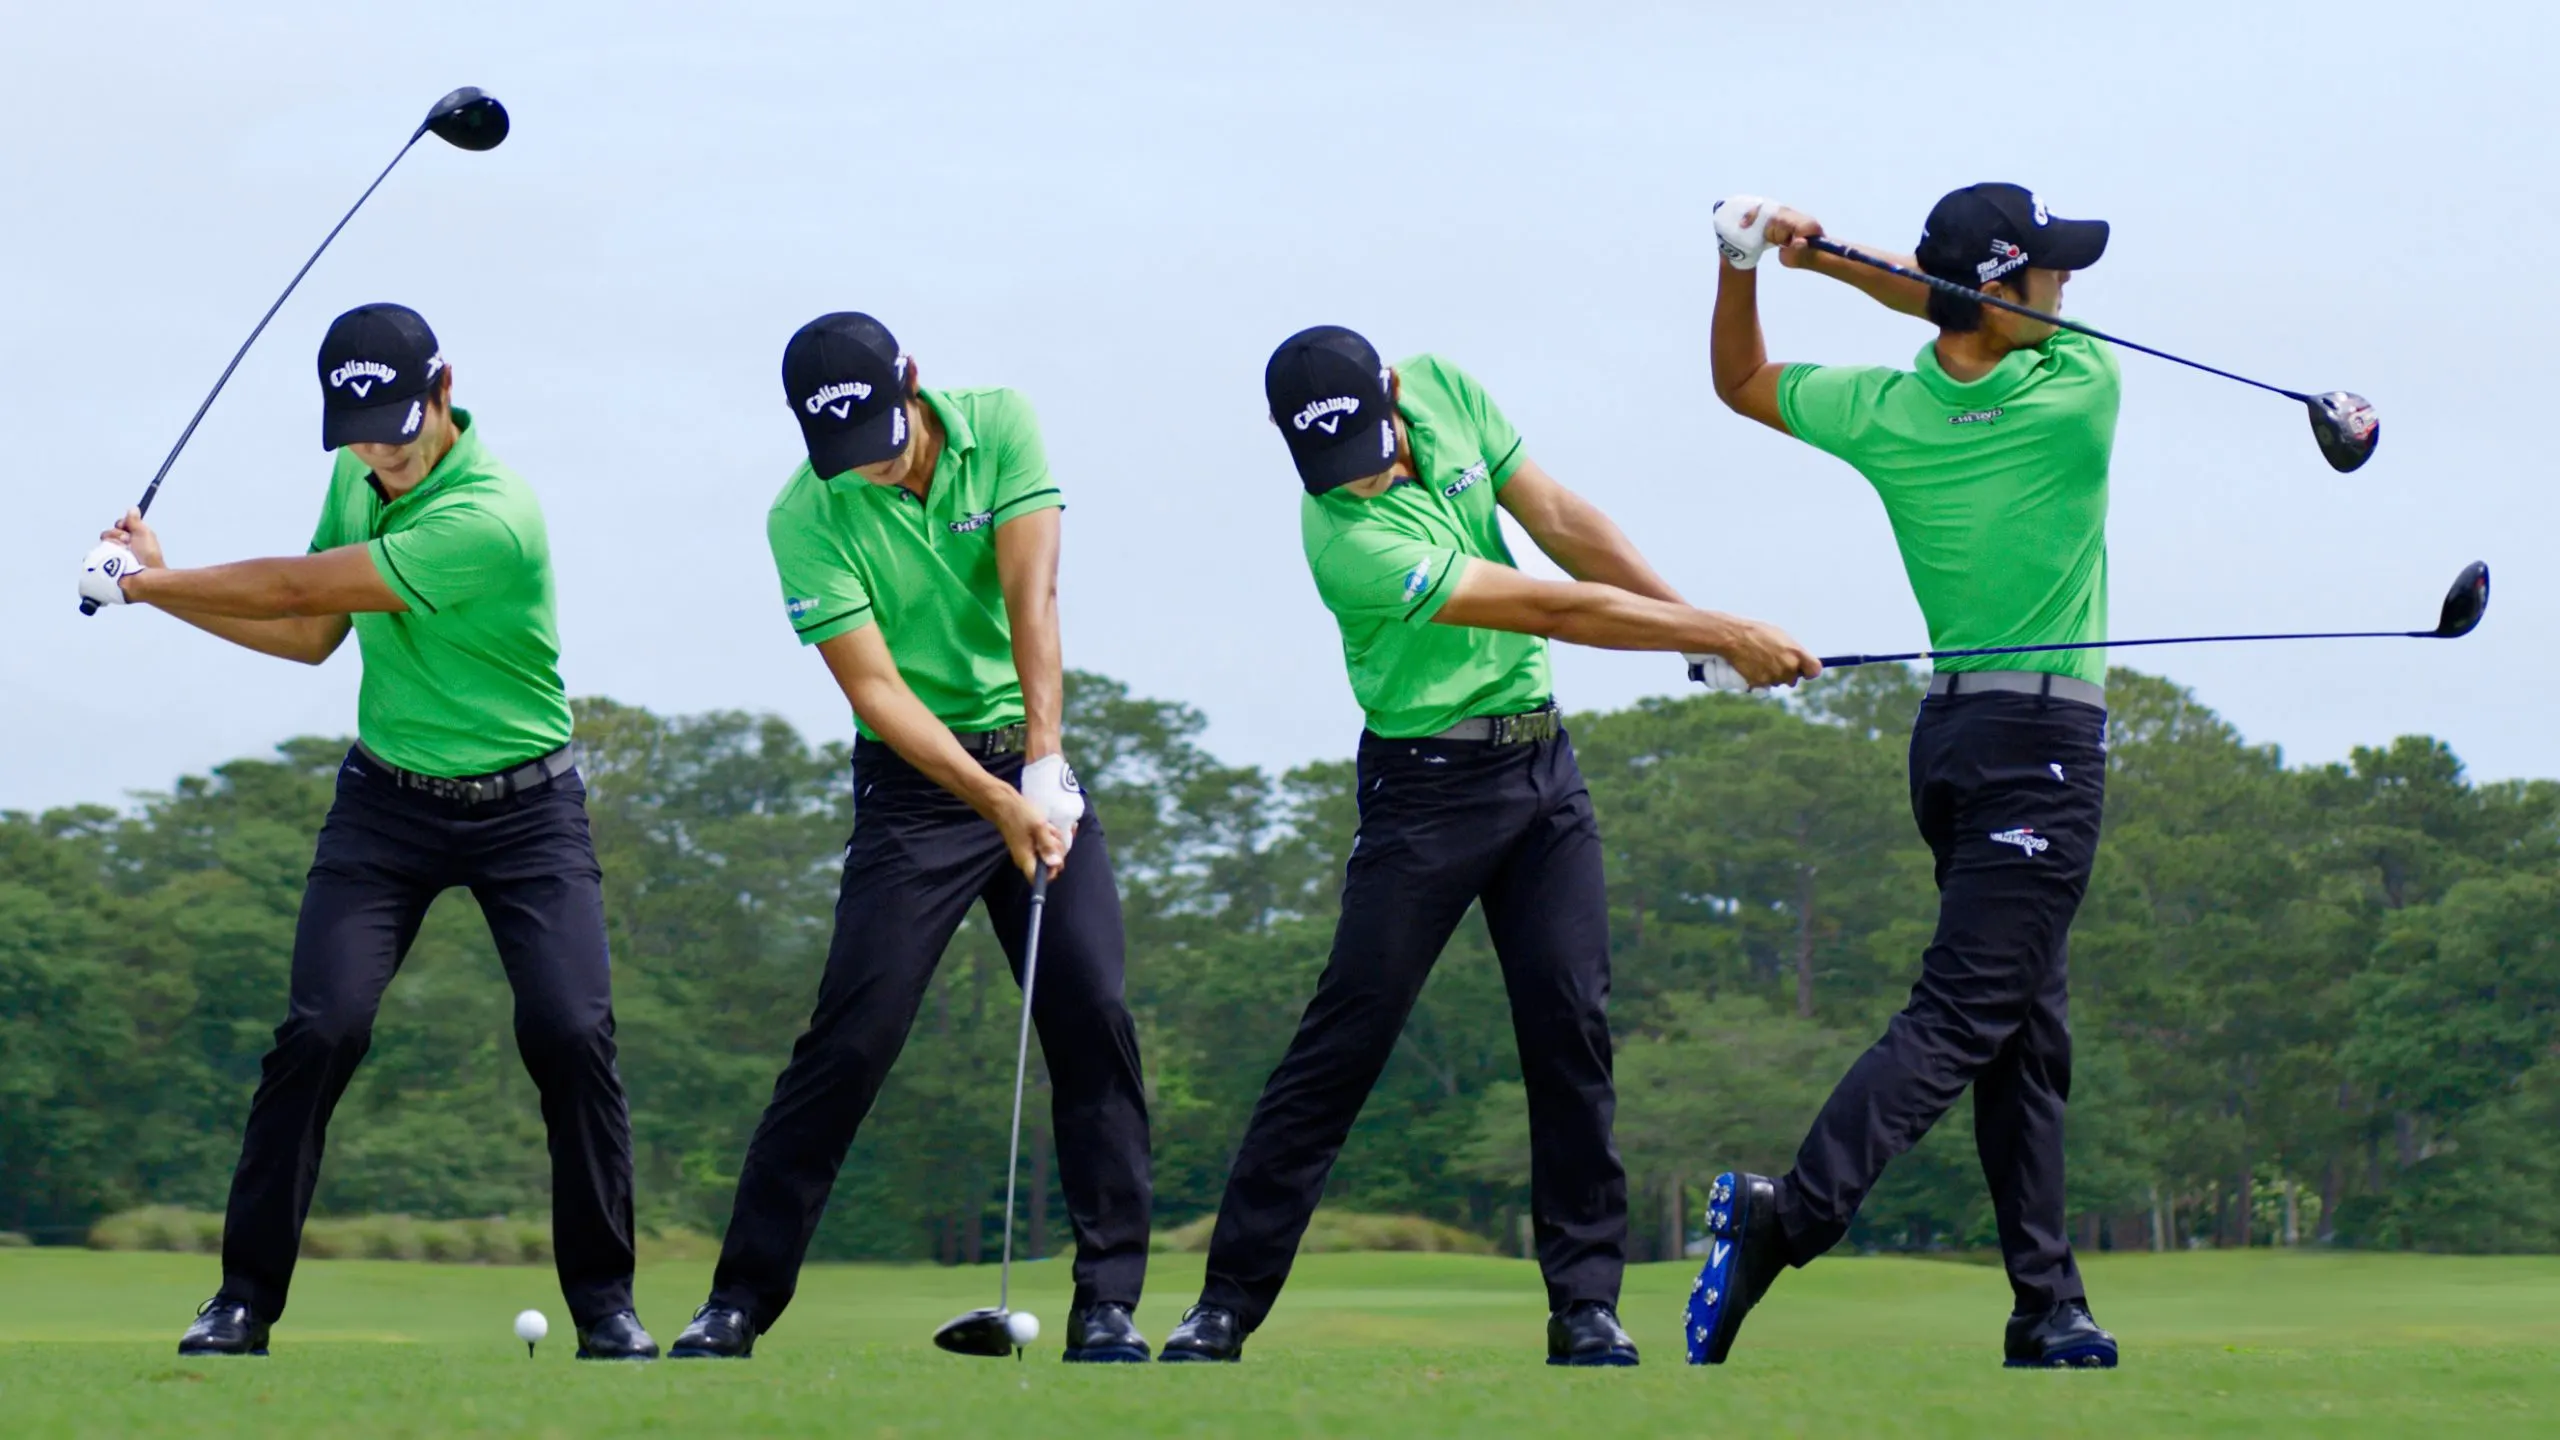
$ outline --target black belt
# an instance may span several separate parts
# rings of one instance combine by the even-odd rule
[[[467,777],[444,777],[421,774],[392,765],[359,741],[355,749],[398,788],[420,792],[438,799],[466,804],[482,804],[542,787],[574,770],[578,759],[574,743],[507,770]]]
[[[1537,710],[1507,715],[1471,717],[1427,738],[1438,740],[1480,742],[1501,746],[1535,743],[1556,738],[1562,731],[1560,712],[1551,701]]]
[[[953,732],[962,748],[981,761],[1027,753],[1027,724],[1017,723],[997,729],[979,732]]]

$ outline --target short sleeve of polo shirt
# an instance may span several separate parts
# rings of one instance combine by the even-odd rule
[[[1064,507],[1063,497],[1051,473],[1035,415],[1028,400],[1017,392],[1006,391],[992,417],[996,422],[978,442],[994,447],[997,463],[991,511],[993,523],[999,526],[1013,519],[1047,509]]]
[[[1432,621],[1454,591],[1468,556],[1377,525],[1357,525],[1344,529],[1319,552],[1312,569],[1321,598],[1338,616],[1421,623]]]
[[[783,593],[787,616],[802,645],[815,645],[862,628],[875,620],[872,602],[862,579],[839,544],[807,518],[778,509],[768,516],[768,539]]]
[[[1479,457],[1488,468],[1488,476],[1498,492],[1517,470],[1524,453],[1523,439],[1483,386],[1473,376],[1447,361],[1432,357],[1428,361],[1447,390],[1448,397],[1477,434]]]
[[[526,560],[524,549],[512,527],[499,516],[475,504],[439,504],[407,527],[373,540],[368,547],[376,567],[390,587],[412,607],[432,614],[510,586],[521,576]]]
[[[1787,366],[1780,378],[1778,393],[1780,416],[1790,434],[1827,452],[1844,458],[1857,448],[1866,419],[1872,414],[1883,386],[1898,372],[1882,367],[1824,366],[1798,363]]]

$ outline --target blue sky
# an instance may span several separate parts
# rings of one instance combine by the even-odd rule
[[[2445,15],[2405,4],[2101,5],[1965,12],[1961,27],[1890,4],[1771,7],[1500,5],[497,5],[53,5],[12,17],[0,156],[0,421],[11,441],[0,549],[0,809],[117,798],[297,734],[352,729],[355,647],[317,672],[246,654],[147,611],[76,615],[75,562],[148,475],[246,327],[437,94],[471,82],[507,101],[516,135],[486,156],[421,145],[303,284],[196,436],[155,513],[178,564],[301,551],[327,479],[309,358],[330,315],[371,299],[415,304],[436,324],[490,445],[538,487],[553,531],[569,686],[668,711],[775,710],[819,736],[850,729],[820,664],[792,643],[762,540],[762,513],[797,457],[776,374],[782,341],[821,310],[866,308],[892,325],[935,384],[1014,384],[1038,406],[1069,506],[1062,587],[1069,662],[1199,706],[1218,753],[1268,765],[1348,753],[1359,720],[1296,543],[1295,482],[1259,411],[1258,368],[1277,339],[1310,322],[1355,325],[1391,354],[1436,350],[1483,378],[1548,468],[1613,512],[1693,601],[1777,620],[1819,651],[1916,648],[1922,630],[1875,498],[1844,466],[1723,412],[1706,385],[1712,201],[1737,189],[1781,196],[1848,236],[1906,248],[1939,192],[1981,178],[2031,183],[2057,210],[2115,222],[2108,259],[2073,285],[2073,311],[2106,328],[2298,388],[2361,390],[2386,417],[2380,456],[2357,475],[2330,473],[2286,401],[2128,355],[2111,529],[2115,633],[2424,625],[2462,562],[2488,558],[2500,585],[2491,621],[2472,641],[2173,649],[2140,656],[2297,760],[2420,730],[2444,737],[2484,776],[2555,775],[2550,458],[2556,180],[2540,152],[2560,113],[2541,67],[2560,30],[2547,6]],[[1905,364],[1926,333],[1835,285],[1785,274],[1764,285],[1776,358]],[[1591,708],[1681,688],[1676,660],[1560,650],[1560,697]]]

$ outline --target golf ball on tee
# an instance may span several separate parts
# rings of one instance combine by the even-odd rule
[[[548,1325],[546,1316],[540,1310],[528,1309],[521,1312],[514,1320],[514,1332],[519,1339],[529,1344],[540,1341],[547,1335]]]
[[[1026,1310],[1009,1314],[1006,1321],[1007,1332],[1014,1343],[1018,1346],[1028,1345],[1038,1337],[1040,1326],[1037,1317]]]

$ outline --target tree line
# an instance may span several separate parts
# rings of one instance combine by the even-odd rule
[[[2443,743],[2407,736],[2328,765],[2290,766],[2168,681],[2121,669],[2112,676],[2107,837],[2072,943],[2075,1073],[2069,1132],[2072,1224],[2091,1249],[2310,1243],[2473,1251],[2560,1248],[2560,783],[2473,783]],[[1911,828],[1901,762],[1919,677],[1884,667],[1829,676],[1786,701],[1699,693],[1570,721],[1608,845],[1622,1147],[1635,1196],[1634,1258],[1676,1256],[1694,1236],[1700,1188],[1722,1167],[1780,1168],[1828,1087],[1903,1000],[1935,916],[1928,855]],[[145,1203],[219,1209],[268,1032],[282,1014],[295,908],[344,741],[301,738],[118,808],[0,814],[0,1229],[74,1240],[101,1216]],[[747,1137],[813,998],[853,805],[842,743],[815,744],[778,719],[737,713],[674,717],[597,699],[577,707],[606,892],[643,1223],[719,1230]],[[1085,673],[1069,680],[1068,749],[1101,811],[1121,874],[1154,1124],[1159,1226],[1213,1211],[1246,1117],[1324,963],[1355,812],[1347,760],[1276,773],[1224,764],[1202,746],[1199,713]],[[381,1012],[372,1051],[335,1120],[316,1214],[539,1215],[548,1192],[540,1120],[510,1039],[508,991],[468,895],[439,901]],[[843,1173],[814,1255],[974,1262],[998,1244],[1016,988],[977,913],[947,955],[908,1047]],[[1526,1130],[1505,997],[1480,920],[1472,916],[1446,952],[1332,1178],[1329,1206],[1430,1216],[1518,1249],[1528,1203]],[[1993,1227],[1961,1105],[1870,1198],[1851,1243],[1884,1249],[1988,1246]],[[1067,1235],[1042,1093],[1026,1110],[1028,1248],[1047,1254]]]

